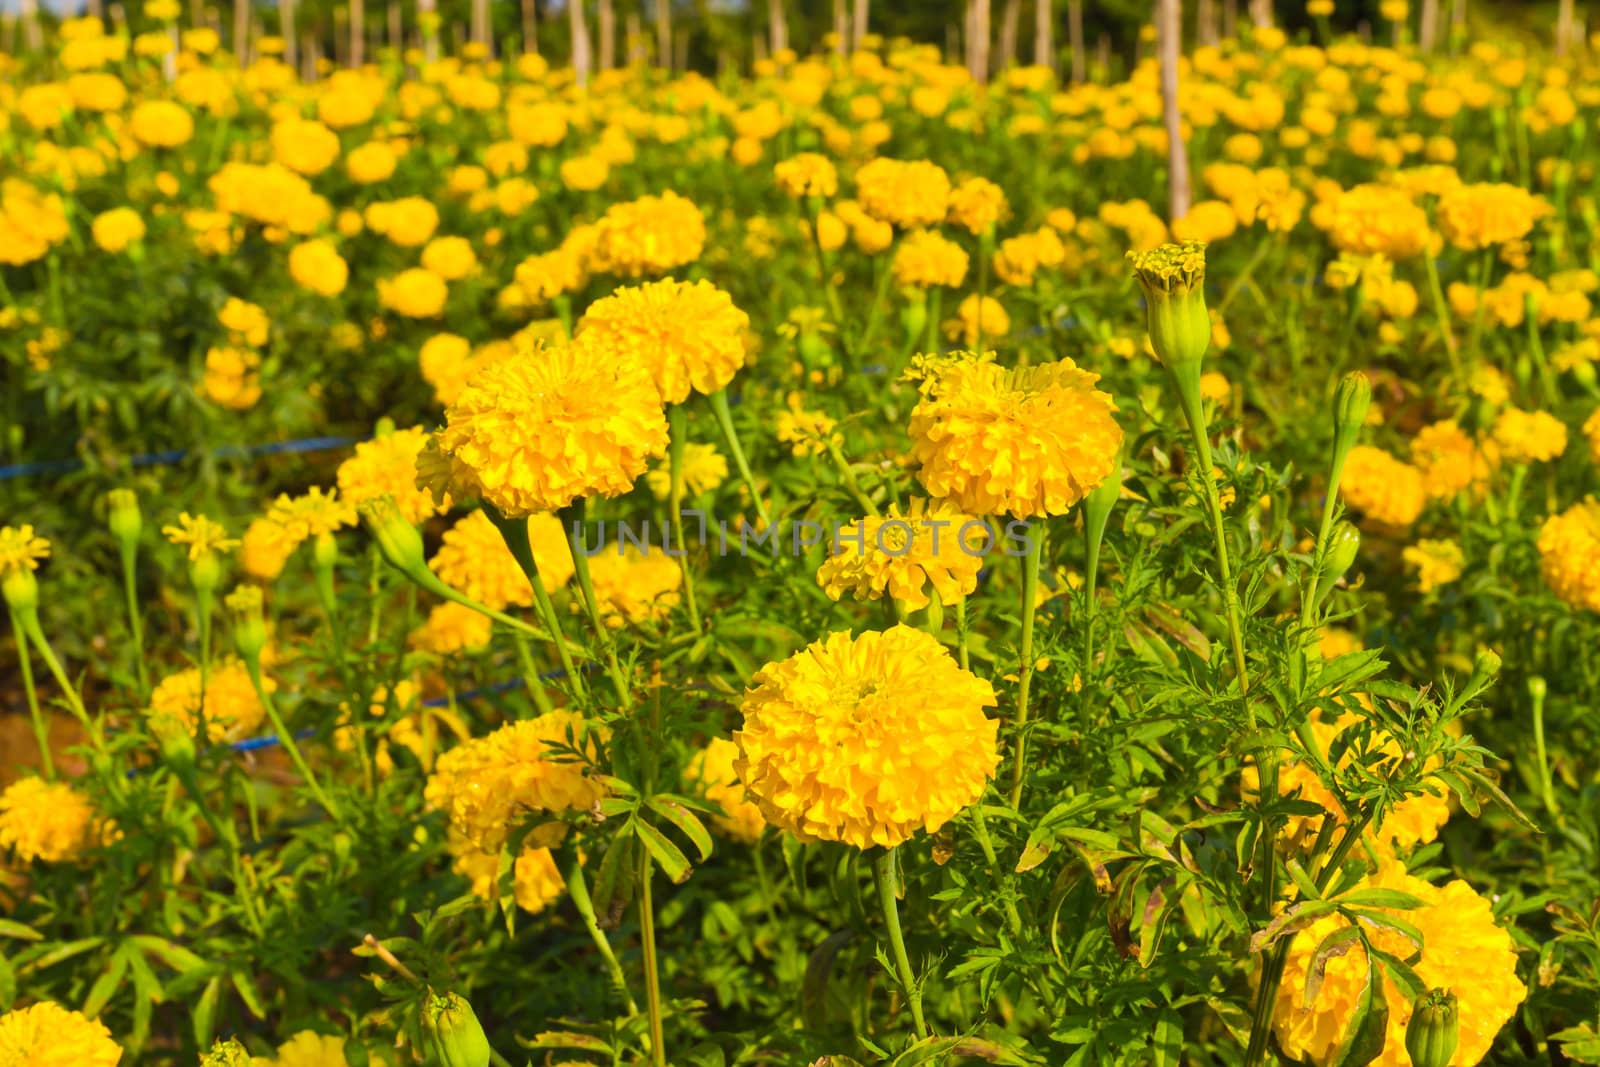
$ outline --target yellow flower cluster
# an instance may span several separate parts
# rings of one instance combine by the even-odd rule
[[[834,633],[781,662],[768,664],[755,674],[742,702],[743,726],[734,736],[741,752],[735,771],[768,821],[805,839],[838,841],[860,848],[896,846],[920,829],[933,833],[980,797],[997,764],[996,722],[983,713],[997,701],[989,683],[962,669],[934,637],[921,630],[898,626],[883,632],[870,631],[855,639],[847,632]]]
[[[482,510],[471,512],[443,534],[441,545],[428,564],[444,583],[493,610],[502,611],[511,606],[530,606],[534,599],[532,586],[497,528]],[[560,521],[552,515],[541,513],[527,517],[528,534],[542,585],[551,594],[566,584],[575,569],[567,537]]]
[[[1558,419],[1545,411],[1527,411],[1512,407],[1505,410],[1497,417],[1492,430],[1493,438],[1505,462],[1519,464],[1551,460],[1559,457],[1565,450],[1568,438],[1567,426]]]
[[[1066,260],[1066,252],[1060,236],[1054,228],[1047,226],[1036,231],[1009,238],[1001,242],[993,261],[996,276],[1007,285],[1022,287],[1032,286],[1038,270],[1059,268]]]
[[[689,265],[700,257],[706,238],[704,218],[699,208],[691,201],[668,190],[659,196],[650,196],[611,206],[596,225],[590,264],[591,271],[627,277],[662,274]]]
[[[108,1029],[101,1023],[50,1001],[42,1001],[28,1007],[10,1011],[0,1017],[0,1067],[115,1067],[121,1059],[123,1050],[112,1038]]]
[[[914,498],[906,511],[894,504],[886,517],[872,516],[842,528],[832,553],[817,570],[817,581],[834,601],[849,593],[859,601],[887,596],[915,611],[931,603],[925,587],[931,585],[945,604],[973,593],[986,552],[991,548],[989,531],[979,526],[963,529],[977,521],[944,503]]]
[[[632,362],[607,362],[577,343],[547,348],[535,342],[521,341],[510,358],[497,359],[480,368],[446,412],[446,423],[419,460],[419,481],[441,499],[447,490],[459,499],[479,498],[509,517],[559,511],[577,499],[592,495],[613,496],[628,491],[652,459],[665,453],[668,429],[659,394],[646,366]]]
[[[864,165],[856,173],[857,198],[862,209],[871,217],[901,228],[930,227],[944,220],[949,204],[951,187],[948,175],[940,166],[928,161],[902,161],[879,156]]]
[[[230,656],[211,666],[204,681],[204,701],[202,706],[202,678],[199,668],[188,668],[168,675],[159,682],[151,693],[147,714],[157,730],[181,730],[190,737],[197,732],[202,714],[205,722],[205,739],[211,743],[234,742],[254,736],[265,716],[265,711],[244,663]],[[269,694],[277,689],[273,678],[263,678],[263,686]]]
[[[908,288],[927,288],[937,286],[959,287],[964,281],[968,267],[968,255],[959,245],[933,230],[916,230],[904,237],[895,252],[892,267],[896,284]]]
[[[1366,255],[1381,254],[1392,260],[1408,259],[1421,253],[1427,245],[1430,231],[1426,212],[1403,190],[1382,184],[1361,184],[1347,191],[1338,191],[1312,208],[1311,217],[1313,224],[1325,231],[1335,247],[1341,250]]]
[[[1080,369],[1071,359],[1014,369],[1001,368],[989,355],[960,354],[951,358],[923,358],[914,369],[923,396],[911,412],[912,457],[921,464],[917,477],[933,498],[948,498],[957,509],[973,515],[1009,514],[1017,519],[1063,514],[1110,474],[1123,440],[1110,395],[1094,387],[1100,376]]]
[[[836,195],[838,184],[836,170],[831,160],[819,153],[804,152],[778,163],[774,168],[774,176],[777,186],[785,195],[796,198],[814,197],[827,198]]]
[[[1546,520],[1540,531],[1537,542],[1543,578],[1553,593],[1575,609],[1600,612],[1600,503],[1591,497]]]
[[[1449,989],[1459,1001],[1459,1045],[1451,1062],[1469,1067],[1483,1059],[1498,1032],[1527,995],[1517,975],[1516,953],[1510,935],[1495,922],[1490,902],[1459,879],[1438,887],[1408,874],[1400,862],[1387,858],[1357,887],[1397,890],[1423,900],[1421,908],[1393,912],[1421,932],[1424,942],[1418,947],[1392,927],[1371,925],[1366,934],[1380,950],[1408,959],[1422,950],[1413,968],[1426,987]],[[1333,1064],[1368,978],[1366,950],[1357,944],[1349,952],[1327,958],[1320,988],[1307,998],[1311,961],[1325,937],[1347,924],[1339,915],[1320,919],[1294,935],[1273,1015],[1274,1032],[1286,1055],[1315,1064]],[[1384,974],[1384,993],[1389,1008],[1384,1045],[1373,1063],[1379,1067],[1409,1067],[1411,1060],[1405,1049],[1405,1030],[1410,1020],[1411,1000]]]
[[[37,861],[57,863],[74,861],[103,835],[94,809],[88,798],[68,783],[48,781],[29,775],[12,782],[0,796],[0,848],[10,850],[22,864]]]
[[[739,747],[734,741],[723,738],[714,738],[692,758],[686,769],[686,779],[699,785],[701,795],[722,808],[722,814],[714,816],[714,825],[733,840],[754,845],[767,825],[759,806],[749,800],[735,768],[739,755]]]
[[[1411,441],[1411,460],[1421,474],[1426,493],[1433,499],[1450,499],[1470,489],[1476,496],[1484,492],[1499,460],[1498,447],[1491,441],[1475,441],[1453,420],[1444,420],[1424,426]]]
[[[944,324],[946,336],[971,348],[983,341],[993,341],[1004,337],[1010,332],[1010,319],[1001,302],[992,297],[968,294],[958,306],[955,317]]]
[[[427,442],[427,432],[419,426],[392,431],[356,445],[352,456],[341,464],[336,475],[340,498],[351,507],[385,495],[393,497],[400,514],[415,526],[447,509],[449,501],[436,502],[431,494],[416,487],[416,459]]]
[[[1470,251],[1517,241],[1527,236],[1540,219],[1553,212],[1553,208],[1547,201],[1520,186],[1503,183],[1477,183],[1457,186],[1444,194],[1438,204],[1439,230],[1457,248]]]
[[[35,535],[33,526],[25,524],[19,527],[0,527],[0,579],[18,571],[37,571],[39,561],[50,557],[50,541]]]
[[[1350,450],[1343,473],[1340,488],[1348,503],[1372,522],[1389,527],[1408,527],[1420,514],[1428,495],[1421,470],[1374,446],[1358,445]]]
[[[620,543],[606,548],[588,562],[598,610],[608,626],[614,628],[664,620],[679,601],[679,590],[682,583],[682,567],[679,561],[659,550],[638,548],[631,545],[624,547]]]
[[[1422,539],[1402,551],[1404,563],[1417,570],[1418,589],[1426,595],[1442,585],[1453,583],[1461,577],[1465,566],[1465,557],[1459,543],[1449,540]]]
[[[590,305],[577,329],[578,341],[590,359],[618,365],[636,365],[647,369],[664,403],[683,403],[692,390],[707,394],[723,389],[746,361],[744,336],[749,327],[749,316],[736,307],[727,293],[706,281],[680,282],[668,279],[620,289]]]

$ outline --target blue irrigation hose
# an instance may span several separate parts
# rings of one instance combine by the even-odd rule
[[[341,436],[316,437],[251,445],[230,445],[213,450],[210,454],[217,458],[247,458],[256,456],[305,453],[343,448],[361,442],[362,438]],[[87,462],[79,458],[64,458],[0,466],[0,481],[45,474],[69,473],[87,467]],[[176,464],[196,454],[190,450],[175,449],[129,456],[128,463],[134,467],[162,466]]]

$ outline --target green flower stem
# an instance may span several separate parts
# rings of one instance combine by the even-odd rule
[[[247,657],[245,663],[255,691],[284,749],[319,803],[336,822],[342,822],[343,818],[338,808],[323,790],[317,778],[305,759],[293,734],[287,727],[275,703],[265,688],[258,657]]]
[[[882,311],[886,298],[888,289],[894,274],[891,264],[884,261],[882,257],[875,257],[874,262],[877,273],[877,282],[874,293],[874,297],[863,332],[857,343],[858,350],[864,353],[874,337],[882,317]]]
[[[617,693],[620,708],[630,710],[633,704],[632,691],[618,659],[614,637],[602,614],[594,589],[587,561],[587,555],[582,545],[573,545],[572,555],[583,601],[596,637],[601,646],[610,678]],[[582,528],[586,521],[587,502],[582,500],[561,513],[564,522],[570,518]]]
[[[1541,797],[1544,806],[1551,815],[1559,818],[1559,811],[1555,796],[1546,743],[1544,724],[1544,697],[1542,692],[1533,696],[1531,702],[1535,744],[1539,770]]]
[[[939,331],[942,311],[942,287],[934,286],[929,288],[927,295],[927,317],[925,325],[924,354],[933,354],[940,351]]]
[[[770,523],[770,517],[750,468],[736,431],[728,404],[725,390],[720,390],[709,395],[710,404],[723,433],[740,475],[751,495],[758,516],[764,527]]]
[[[1246,1067],[1260,1067],[1265,1061],[1274,1007],[1290,947],[1295,938],[1288,935],[1278,941],[1264,965],[1261,980],[1257,990],[1249,1041],[1244,1062]],[[1373,812],[1370,807],[1364,811],[1360,820],[1348,826],[1333,853],[1322,866],[1313,882],[1319,891],[1325,890],[1371,821]],[[1308,860],[1308,866],[1314,866],[1318,857],[1314,853]]]
[[[988,295],[988,265],[993,253],[994,241],[994,230],[992,225],[979,236],[978,272],[977,287],[979,297],[978,306],[975,350],[980,353],[984,352],[985,343],[983,316],[984,302]]]
[[[1525,298],[1525,322],[1528,339],[1528,349],[1537,373],[1545,405],[1552,408],[1556,406],[1558,399],[1557,388],[1551,374],[1548,361],[1539,329],[1537,315],[1537,300],[1529,293]]]
[[[561,628],[559,618],[541,579],[528,535],[526,519],[507,518],[494,509],[485,507],[485,513],[499,530],[503,539],[528,578],[541,616],[557,649],[559,659],[575,694],[581,698],[587,693],[582,678],[576,669]],[[507,616],[490,610],[451,590],[447,595],[458,602],[479,610],[497,620],[540,637],[546,636]],[[575,561],[582,561],[582,550],[574,546],[572,554]],[[449,589],[439,581],[440,588]]]
[[[640,861],[639,876],[639,907],[643,963],[645,974],[647,1007],[651,1039],[650,1048],[653,1067],[666,1067],[664,1032],[652,894],[652,864],[649,851],[639,846]]]
[[[584,923],[586,929],[605,962],[609,973],[616,988],[623,998],[629,1015],[636,1015],[638,1010],[627,985],[625,974],[604,932],[599,926],[585,879],[581,862],[575,858],[568,873],[567,880],[568,891]]]
[[[517,653],[520,668],[523,674],[525,684],[529,690],[537,707],[542,714],[555,709],[553,704],[533,659],[527,638],[519,632],[514,632],[512,637]]]
[[[1445,344],[1452,371],[1452,376],[1458,384],[1465,385],[1465,375],[1462,367],[1458,346],[1449,319],[1448,307],[1443,291],[1434,257],[1425,250],[1423,258],[1426,266],[1430,291],[1441,336]]]
[[[147,701],[150,691],[149,675],[145,649],[143,622],[136,589],[136,545],[120,546],[123,584],[131,637],[134,645],[136,674],[141,702]]]
[[[926,1038],[931,1035],[924,1018],[920,991],[908,957],[898,913],[898,899],[900,894],[898,858],[894,847],[880,851],[873,861],[874,874],[884,919],[889,936],[897,977],[909,1005],[918,1038]]]
[[[1486,302],[1485,295],[1492,269],[1493,249],[1485,249],[1480,257],[1476,280],[1476,305],[1473,322],[1468,344],[1469,361],[1475,367],[1481,358],[1481,342],[1486,314]]]
[[[1022,625],[1017,700],[1013,718],[1014,744],[1012,779],[1009,797],[1012,806],[1019,809],[1024,785],[1026,768],[1026,728],[1029,717],[1029,693],[1034,669],[1033,636],[1039,573],[1045,538],[1045,524],[1039,523],[1037,532],[1030,530],[1028,550],[1022,561]]]
[[[36,647],[52,676],[59,686],[69,707],[94,740],[97,747],[104,749],[96,724],[91,720],[76,688],[72,683],[44,635],[34,612],[20,612],[21,633],[26,633],[28,640]]]
[[[853,356],[854,348],[848,341],[844,314],[839,294],[833,280],[831,268],[825,251],[822,246],[819,226],[820,203],[817,197],[807,197],[806,202],[812,237],[811,242],[830,311],[847,354]]]
[[[676,532],[677,547],[683,554],[680,558],[685,603],[692,631],[698,633],[701,627],[694,582],[693,570],[689,557],[689,547],[683,524],[682,510],[684,498],[684,458],[688,441],[686,413],[682,404],[668,405],[670,428],[669,462],[670,466],[669,501],[669,528]]]
[[[978,843],[998,889],[1002,880],[1002,874],[997,855],[988,831],[981,804],[969,808],[973,820],[974,836]],[[1022,936],[1023,925],[1014,900],[1006,896],[1004,903],[1008,926],[1013,936],[1018,938]]]
[[[879,517],[879,511],[862,489],[839,444],[833,437],[829,436],[823,440],[829,455],[840,475],[846,489],[862,509],[865,517]]]
[[[33,729],[40,755],[41,770],[46,781],[54,781],[55,771],[49,741],[49,725],[39,705],[32,670],[27,637],[16,612],[12,610],[10,614],[13,632],[15,636],[24,689],[31,716]]]
[[[1254,273],[1271,249],[1275,234],[1269,230],[1264,230],[1244,268],[1235,276],[1218,303],[1217,310],[1219,314],[1225,313],[1240,291],[1244,289],[1252,278]]]
[[[966,607],[967,599],[964,595],[955,599],[955,613],[957,636],[957,656],[960,667],[964,670],[969,670],[968,624]]]

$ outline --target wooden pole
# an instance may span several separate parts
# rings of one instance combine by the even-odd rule
[[[1274,25],[1272,0],[1251,0],[1250,7],[1250,14],[1254,25],[1258,28],[1270,28]]]
[[[851,45],[854,50],[862,48],[862,42],[869,32],[869,0],[854,0],[853,12]]]
[[[583,86],[587,84],[590,67],[590,47],[583,7],[581,0],[568,0],[567,7],[569,16],[570,48],[571,63],[577,84]]]
[[[1190,206],[1190,181],[1187,154],[1182,133],[1182,123],[1178,97],[1179,90],[1178,75],[1182,25],[1181,0],[1158,0],[1156,8],[1160,74],[1164,123],[1168,137],[1169,191],[1169,223],[1187,216]]]
[[[283,60],[293,70],[298,71],[298,32],[296,26],[296,0],[280,0],[279,10],[280,16],[280,30],[284,45]]]
[[[21,13],[24,45],[29,51],[39,51],[43,45],[43,37],[39,19],[38,0],[21,0],[20,9]]]
[[[1071,80],[1075,83],[1083,83],[1086,78],[1087,57],[1083,23],[1083,0],[1068,0],[1069,44],[1071,52]]]
[[[783,0],[768,0],[769,42],[771,52],[774,57],[789,48],[788,25]]]
[[[845,4],[845,0],[833,0],[833,32],[835,36],[835,44],[834,51],[841,56],[849,51],[848,33],[849,29],[849,22]]]
[[[1198,0],[1196,15],[1197,40],[1201,45],[1212,46],[1218,44],[1218,15],[1216,5],[1216,0]]]
[[[655,26],[657,41],[657,64],[663,68],[670,70],[673,66],[673,38],[670,0],[655,0]]]
[[[615,15],[612,0],[598,0],[597,18],[598,48],[598,70],[611,70],[615,65]]]
[[[993,73],[1008,68],[1017,61],[1017,43],[1019,35],[1022,0],[1007,0],[1002,12],[999,40],[998,55],[993,61]]]
[[[990,0],[970,0],[971,22],[969,38],[969,68],[974,79],[981,83],[987,83],[990,61],[990,39],[991,33]]]
[[[1054,43],[1053,36],[1054,26],[1052,0],[1035,0],[1034,65],[1055,69]]]
[[[538,17],[536,0],[519,0],[520,7],[522,34],[522,50],[524,54],[538,54],[539,50],[538,39]]]

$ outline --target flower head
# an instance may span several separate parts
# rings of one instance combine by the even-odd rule
[[[745,362],[744,332],[749,328],[749,316],[734,305],[728,294],[706,281],[680,282],[669,279],[621,289],[591,305],[577,328],[579,341],[590,359],[613,363],[635,363],[648,370],[665,403],[682,403],[693,389],[709,395],[725,387]]]
[[[968,269],[969,255],[957,244],[933,230],[916,230],[907,235],[901,242],[895,253],[892,265],[895,282],[901,287],[922,289],[938,286],[958,287],[964,280]]]
[[[933,833],[980,797],[997,764],[996,723],[983,712],[997,700],[989,683],[959,667],[937,640],[925,632],[900,625],[884,632],[836,633],[756,673],[742,703],[743,727],[734,735],[742,753],[735,769],[768,821],[803,838],[837,841],[863,848],[896,846],[920,829]]]
[[[1541,529],[1537,541],[1542,577],[1553,593],[1575,609],[1600,612],[1600,503],[1591,497],[1546,520]]]
[[[598,610],[607,625],[613,628],[663,620],[678,603],[682,577],[682,567],[679,561],[661,551],[624,546],[620,543],[601,552],[588,562]]]
[[[1373,446],[1358,445],[1350,450],[1342,475],[1341,490],[1349,504],[1374,522],[1384,526],[1403,527],[1413,523],[1421,511],[1426,499],[1422,475],[1418,469]]]
[[[776,164],[774,174],[777,185],[786,195],[797,199],[812,196],[827,198],[836,195],[838,185],[836,168],[827,157],[815,152],[804,152]]]
[[[313,485],[305,494],[295,497],[282,493],[268,510],[267,519],[276,526],[291,545],[297,546],[304,542],[355,524],[357,515],[354,503],[341,498],[338,489],[327,490]]]
[[[1449,499],[1469,489],[1480,494],[1486,486],[1499,459],[1498,448],[1491,442],[1477,442],[1453,420],[1444,420],[1423,427],[1411,442],[1412,461],[1421,473],[1425,489],[1431,499]]]
[[[49,1001],[42,1001],[28,1007],[8,1012],[0,1017],[0,1067],[117,1067],[123,1051],[103,1024]]]
[[[892,505],[887,517],[869,517],[840,530],[831,555],[817,570],[817,581],[835,601],[848,592],[858,600],[891,597],[913,611],[925,607],[931,602],[925,587],[931,585],[945,604],[974,592],[986,552],[992,547],[992,533],[977,520],[954,509],[949,504],[914,498],[905,512]]]
[[[0,526],[0,578],[24,570],[31,572],[37,570],[38,562],[50,556],[50,544],[46,539],[36,536],[31,525],[24,524],[20,527]]]
[[[205,739],[212,743],[239,741],[253,735],[265,717],[265,711],[244,662],[230,657],[212,666],[204,680],[204,699],[202,704],[202,678],[198,668],[189,668],[169,675],[161,680],[152,691],[147,714],[156,733],[179,730],[188,735],[196,734],[202,714],[205,722]],[[276,687],[276,682],[264,677],[263,686],[270,694]]]
[[[688,265],[699,258],[706,238],[705,221],[700,209],[691,201],[668,191],[660,195],[612,205],[596,226],[591,257],[591,269],[627,277],[661,274]]]
[[[912,456],[922,464],[917,476],[932,497],[949,499],[961,511],[974,515],[1007,513],[1018,518],[1064,514],[1111,472],[1122,443],[1123,433],[1113,416],[1114,401],[1094,386],[1099,376],[1080,369],[1071,359],[1014,369],[999,367],[989,355],[958,354],[952,358],[923,359],[914,372],[922,376],[922,398],[911,413]]]
[[[684,447],[682,479],[684,491],[691,497],[714,491],[727,479],[729,472],[728,461],[712,444],[698,442],[685,442]],[[647,483],[656,499],[664,501],[669,498],[671,487],[671,472],[669,463],[662,462],[646,473]]]
[[[1459,879],[1440,887],[1410,876],[1399,862],[1388,858],[1358,886],[1397,890],[1423,900],[1422,907],[1394,913],[1420,930],[1424,939],[1414,969],[1426,986],[1450,989],[1460,1001],[1460,1045],[1452,1063],[1477,1064],[1488,1051],[1496,1034],[1527,995],[1518,977],[1516,954],[1510,935],[1496,923],[1489,901]],[[1332,1063],[1366,986],[1369,962],[1359,942],[1349,952],[1327,957],[1320,987],[1309,999],[1307,985],[1313,958],[1325,938],[1348,923],[1342,916],[1327,916],[1294,935],[1272,1019],[1278,1041],[1287,1056],[1312,1063]],[[1382,1053],[1372,1062],[1382,1067],[1409,1067],[1404,1038],[1413,1005],[1385,973],[1383,979],[1389,1011]],[[1410,959],[1419,948],[1394,928],[1372,924],[1367,933],[1375,948]]]
[[[692,758],[686,770],[686,778],[699,784],[701,794],[722,808],[723,813],[714,817],[714,825],[736,841],[754,844],[767,824],[759,807],[748,799],[735,767],[739,754],[739,747],[734,741],[723,738],[714,738]]]
[[[1443,195],[1438,206],[1439,224],[1442,234],[1457,247],[1469,251],[1520,240],[1528,235],[1539,220],[1553,211],[1552,205],[1520,186],[1506,183],[1477,183],[1457,186]]]
[[[911,162],[878,157],[865,165],[856,173],[857,197],[862,209],[871,217],[903,228],[932,226],[944,220],[950,197],[950,182],[947,173],[940,166],[925,160]]]
[[[1166,244],[1152,250],[1127,252],[1127,257],[1144,292],[1149,339],[1156,354],[1168,367],[1198,365],[1211,341],[1212,323],[1204,301],[1205,245],[1195,240],[1180,244]]]
[[[1458,543],[1450,540],[1436,540],[1422,539],[1402,550],[1402,558],[1407,565],[1417,570],[1418,587],[1422,593],[1427,594],[1439,586],[1451,583],[1459,579],[1464,569],[1465,557]]]
[[[214,555],[221,555],[230,552],[241,543],[236,539],[228,538],[224,527],[204,516],[191,516],[186,512],[180,514],[177,525],[163,527],[162,532],[172,544],[186,546],[188,559],[193,563]]]
[[[414,526],[447,509],[449,501],[436,501],[430,493],[416,486],[416,460],[427,440],[427,433],[421,426],[394,431],[356,445],[353,455],[339,466],[337,477],[340,498],[351,506],[386,495],[393,496],[400,514]]]
[[[1505,410],[1497,418],[1491,431],[1504,461],[1512,463],[1525,463],[1545,461],[1557,458],[1565,451],[1568,434],[1566,425],[1550,413],[1539,411],[1527,411],[1512,407]]]
[[[510,517],[558,511],[576,500],[593,495],[614,496],[628,491],[652,459],[665,453],[668,429],[660,398],[646,368],[635,362],[611,362],[594,357],[592,349],[578,344],[546,348],[539,342],[519,339],[514,355],[490,361],[478,369],[446,413],[446,423],[419,459],[419,481],[441,498],[446,489],[461,499],[479,498]]]
[[[429,562],[430,569],[446,584],[497,612],[511,606],[530,606],[534,599],[532,586],[500,533],[486,513],[480,510],[468,514],[443,535],[441,546]],[[541,582],[547,592],[554,593],[572,577],[575,565],[561,521],[552,515],[540,513],[527,517],[528,534]]]
[[[36,860],[52,863],[73,861],[96,842],[96,812],[87,797],[66,782],[49,782],[42,778],[29,776],[13,782],[0,796],[0,847],[13,851],[20,862],[29,863]],[[0,1064],[7,1062],[0,1054]]]

